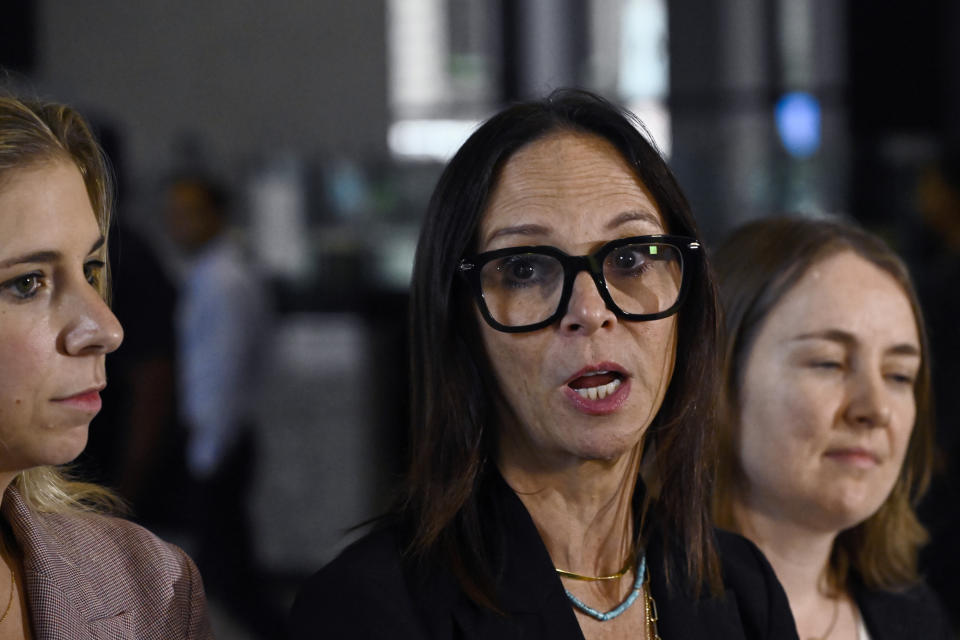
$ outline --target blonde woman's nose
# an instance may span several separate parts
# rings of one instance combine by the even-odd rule
[[[87,287],[86,291],[72,297],[69,303],[68,319],[63,334],[63,344],[65,352],[70,355],[105,354],[116,350],[122,342],[124,333],[119,321],[99,294],[91,287]]]

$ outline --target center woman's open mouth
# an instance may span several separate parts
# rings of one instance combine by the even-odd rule
[[[623,375],[617,372],[609,371],[597,371],[577,378],[570,382],[568,386],[575,391],[583,398],[591,400],[603,399],[613,394],[622,383]]]
[[[566,383],[564,390],[566,396],[577,410],[590,415],[606,415],[617,411],[626,401],[630,394],[630,377],[622,367],[612,362],[603,362],[585,367],[573,375]]]

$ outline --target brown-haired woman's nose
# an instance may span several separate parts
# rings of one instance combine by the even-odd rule
[[[868,427],[883,427],[889,424],[891,417],[891,408],[884,380],[882,375],[860,371],[851,376],[849,384],[849,397],[846,412],[848,421],[853,424]]]

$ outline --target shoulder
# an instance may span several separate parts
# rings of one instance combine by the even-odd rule
[[[355,638],[424,638],[403,570],[399,545],[393,528],[383,528],[368,534],[347,548],[336,558],[308,579],[300,588],[291,613],[291,638],[313,638],[319,632],[333,635],[337,631]]]
[[[178,577],[188,574],[194,569],[192,561],[180,548],[164,541],[142,526],[124,519],[106,515],[82,513],[41,513],[34,515],[54,539],[58,541],[65,554],[76,555],[76,560],[91,567],[103,567],[104,571],[117,570],[152,573]]]
[[[724,581],[727,586],[764,591],[770,588],[769,582],[771,578],[776,580],[768,561],[756,545],[744,537],[724,530],[716,530],[716,536],[717,548],[721,562]]]
[[[659,630],[662,637],[744,640],[797,640],[797,633],[786,596],[764,556],[754,545],[742,537],[717,530],[715,540],[721,565],[723,592],[713,595],[706,584],[702,585],[699,597],[693,597],[691,580],[683,570],[685,559],[681,549],[665,550],[659,537],[652,537],[647,555],[651,569],[650,584],[659,614]],[[673,566],[678,569],[668,578],[656,568],[662,565],[662,553],[673,553]]]
[[[17,538],[23,548],[25,566],[43,579],[38,582],[73,594],[87,606],[103,607],[105,611],[119,611],[132,615],[143,624],[144,637],[152,637],[147,630],[177,631],[187,638],[208,637],[209,629],[202,579],[192,560],[179,548],[162,540],[141,526],[123,519],[104,515],[81,513],[33,513],[28,526],[23,528],[24,539]],[[43,601],[44,594],[31,592],[31,598]]]
[[[895,640],[918,637],[940,639],[954,638],[949,619],[937,596],[925,583],[921,582],[900,590],[889,590],[869,589],[856,582],[854,586],[855,597],[871,636],[877,640]]]
[[[771,566],[763,554],[752,542],[737,534],[719,530],[716,534],[718,552],[720,557],[725,591],[728,598],[735,601],[744,628],[755,638],[796,638],[796,628],[786,595]]]

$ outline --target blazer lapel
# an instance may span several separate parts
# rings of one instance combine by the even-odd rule
[[[657,625],[659,634],[665,638],[744,638],[743,625],[738,613],[735,594],[729,589],[725,589],[723,598],[703,598],[696,601],[691,598],[680,596],[678,592],[668,590],[665,582],[654,573],[651,577],[651,586],[658,612],[659,618]]]
[[[32,513],[14,488],[10,487],[4,495],[2,509],[11,527],[22,552],[27,595],[31,611],[31,622],[35,637],[39,640],[66,638],[81,640],[108,637],[123,637],[131,622],[126,612],[111,606],[93,586],[82,569],[77,554],[83,552],[76,548],[66,548],[56,534],[55,527]]]
[[[660,536],[654,533],[648,543],[647,554],[651,588],[658,612],[658,631],[663,638],[744,638],[743,622],[740,618],[736,592],[726,587],[722,597],[711,597],[705,594],[696,600],[685,594],[689,587],[684,576],[675,576],[669,589],[663,571],[664,548]],[[673,563],[679,569],[684,566],[682,561]]]
[[[495,469],[490,472],[490,489],[493,497],[484,514],[484,522],[497,523],[488,529],[486,538],[498,540],[499,557],[497,581],[500,604],[506,615],[498,615],[479,608],[462,595],[453,615],[465,638],[549,638],[553,640],[584,640],[581,630],[545,547],[528,512],[518,497]]]

